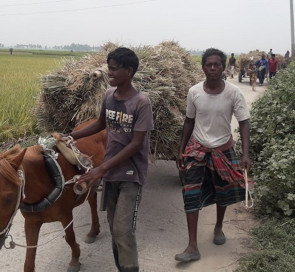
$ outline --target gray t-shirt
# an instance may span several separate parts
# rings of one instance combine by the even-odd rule
[[[127,100],[119,101],[115,99],[113,95],[116,89],[117,88],[110,88],[106,93],[105,97],[102,104],[100,115],[106,119],[107,135],[107,143],[105,161],[108,160],[118,153],[131,142],[133,135],[133,131],[147,131],[145,139],[139,152],[134,155],[127,161],[109,170],[103,178],[104,181],[111,182],[125,181],[136,182],[143,185],[147,175],[149,144],[149,131],[153,129],[153,119],[151,103],[148,97],[141,92]]]
[[[231,136],[231,122],[233,114],[239,122],[250,118],[245,99],[240,89],[236,86],[225,80],[225,88],[220,94],[209,94],[204,91],[204,82],[201,82],[190,88],[187,98],[186,116],[189,118],[195,119],[195,126],[192,134],[203,146],[210,148],[215,148],[227,143]]]

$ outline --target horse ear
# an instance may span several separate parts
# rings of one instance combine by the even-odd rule
[[[12,166],[17,170],[21,164],[24,156],[27,150],[27,148],[23,148],[25,149],[22,149],[20,153],[15,156],[12,160]]]

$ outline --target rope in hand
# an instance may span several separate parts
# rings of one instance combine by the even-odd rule
[[[249,192],[249,189],[248,176],[246,168],[244,171],[245,187],[245,208],[248,209],[252,208],[254,205],[254,201],[252,197],[251,192]],[[250,200],[251,204],[249,207],[249,197],[250,195]]]

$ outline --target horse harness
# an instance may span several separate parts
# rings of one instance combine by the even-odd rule
[[[20,180],[21,184],[18,189],[18,194],[16,206],[14,211],[9,221],[4,230],[0,232],[0,251],[3,246],[7,249],[11,249],[15,248],[15,244],[12,237],[9,233],[14,218],[19,208],[25,212],[39,212],[47,208],[53,204],[61,195],[63,191],[65,185],[71,184],[76,182],[76,180],[81,176],[76,174],[73,178],[66,182],[62,173],[62,171],[57,161],[58,153],[53,150],[53,148],[56,144],[56,140],[53,136],[48,138],[39,138],[39,143],[42,148],[42,153],[44,158],[45,164],[50,176],[55,182],[55,187],[49,195],[39,202],[34,204],[27,204],[22,201],[25,199],[24,189],[25,187],[25,177],[23,169],[18,169],[17,173]],[[88,161],[86,164],[81,162],[77,155],[81,155],[82,154],[77,148],[74,144],[73,140],[71,137],[67,143],[67,144],[73,152],[77,158],[78,163],[77,166],[79,170],[83,169],[87,173],[93,166],[91,161]],[[73,188],[74,192],[78,195],[84,194],[87,190],[87,186],[84,184],[78,185],[75,184]],[[9,248],[5,244],[5,240],[10,236]]]

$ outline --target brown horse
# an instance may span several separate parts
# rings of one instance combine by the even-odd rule
[[[21,201],[27,205],[38,203],[48,196],[55,187],[46,168],[40,146],[36,145],[23,149],[18,145],[10,150],[0,155],[0,234],[0,240],[4,240],[6,226],[10,223],[19,204],[17,197],[23,195],[20,189],[23,185],[25,198]],[[60,221],[64,228],[72,221],[73,217],[72,212],[73,208],[81,204],[85,199],[87,194],[82,195],[77,201],[77,196],[73,191],[73,184],[65,186],[60,197],[50,207],[38,212],[22,212],[25,219],[25,231],[27,246],[34,246],[38,244],[38,238],[40,229],[43,223]],[[105,130],[100,133],[78,140],[76,144],[77,148],[83,153],[91,156],[94,166],[101,164],[105,155],[106,135]],[[68,271],[73,272],[80,271],[80,248],[76,241],[72,223],[65,231],[65,238],[72,251],[72,258],[69,264]],[[90,231],[87,235],[88,242],[93,242],[100,231],[99,219],[97,212],[97,195],[95,191],[89,194],[88,201],[91,208],[92,223]],[[57,160],[63,173],[65,181],[72,179],[74,175],[81,174],[79,170],[68,162],[60,153]],[[24,272],[35,272],[35,266],[36,248],[27,248],[24,268]],[[22,182],[17,173],[19,169],[23,170],[25,178],[25,184],[21,184]],[[87,125],[85,123],[77,128]]]

